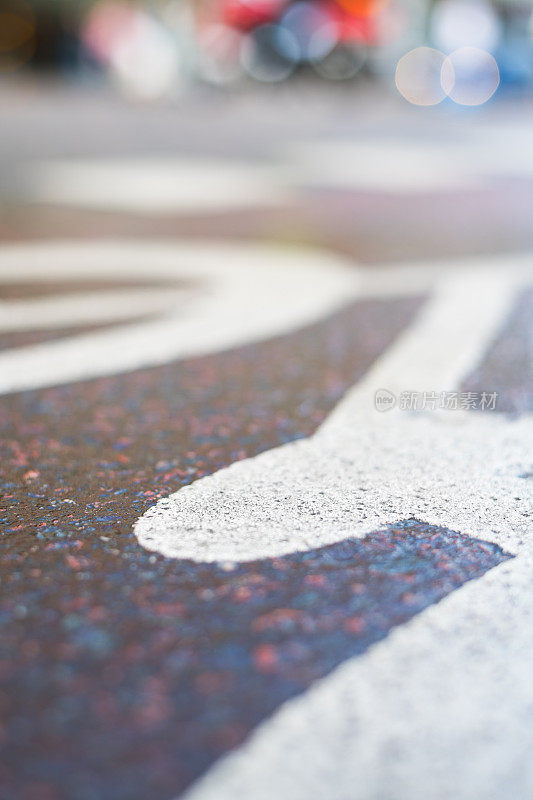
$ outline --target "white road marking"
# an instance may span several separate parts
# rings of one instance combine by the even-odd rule
[[[140,214],[208,213],[235,208],[284,204],[289,196],[281,176],[271,168],[255,163],[232,162],[228,159],[164,158],[62,160],[32,163],[27,169],[20,188],[25,199],[35,202]]]
[[[533,705],[532,663],[533,545],[531,538],[531,490],[521,475],[531,470],[533,435],[531,417],[511,421],[498,415],[434,412],[411,414],[398,410],[380,414],[369,405],[372,390],[385,387],[431,391],[455,389],[465,373],[477,364],[505,319],[520,281],[507,258],[498,273],[483,270],[444,280],[416,322],[379,361],[312,439],[293,443],[239,463],[195,483],[154,506],[138,522],[134,530],[143,546],[173,557],[191,557],[199,561],[242,560],[308,549],[366,533],[399,520],[415,518],[495,542],[517,557],[458,590],[396,630],[361,657],[349,660],[303,695],[286,703],[253,733],[243,747],[223,758],[186,794],[187,800],[231,800],[238,795],[260,800],[308,800],[425,800],[430,786],[432,800],[529,797],[533,785],[531,709]]]
[[[358,295],[359,275],[349,262],[329,253],[266,246],[219,243],[163,242],[100,242],[42,243],[5,247],[0,250],[0,280],[19,280],[99,277],[112,278],[191,278],[199,287],[184,306],[179,298],[178,306],[162,318],[0,352],[0,393],[36,388],[122,372],[222,350],[279,335],[312,323],[336,310]]]
[[[157,289],[141,289],[127,288],[111,290],[66,294],[29,300],[19,300],[0,302],[0,332],[36,329],[51,329],[104,322],[113,322],[138,316],[147,316],[171,310],[175,312],[176,307],[184,304],[192,295],[194,290],[168,287]]]
[[[463,130],[460,140],[449,139],[438,143],[395,137],[394,141],[370,139],[336,139],[294,142],[285,152],[287,180],[294,186],[334,187],[354,190],[406,194],[484,189],[493,178],[531,176],[533,172],[533,160],[530,144],[530,132],[512,125],[502,131],[493,125],[477,129],[471,136]],[[507,146],[500,146],[503,140]]]
[[[333,425],[348,425],[355,415],[368,414],[372,422],[376,422],[373,404],[375,390],[384,387],[398,396],[401,391],[443,391],[456,388],[464,376],[478,364],[480,358],[510,312],[517,288],[527,276],[519,267],[524,264],[522,257],[515,262],[515,271],[510,258],[501,259],[499,267],[487,264],[485,269],[469,266],[467,261],[462,263],[462,268],[451,270],[443,266],[441,276],[434,276],[434,291],[432,297],[422,310],[415,324],[409,327],[382,356],[371,371],[344,399],[323,426],[320,435]]]
[[[380,800],[453,800],[529,798],[533,787],[532,662],[533,555],[530,542],[516,558],[457,590],[394,631],[359,658],[350,659],[302,695],[286,703],[258,728],[241,748],[222,759],[184,795],[189,800],[230,800],[241,796],[256,800]],[[513,432],[489,431],[493,447],[503,447],[509,465],[515,456],[518,467],[525,450],[515,449],[518,438],[531,432],[525,423],[516,423]],[[431,457],[433,447],[461,445],[460,435],[454,441],[444,436],[439,439],[429,438],[423,448],[406,448],[403,466],[410,470],[409,456],[417,461]],[[510,537],[496,537],[513,551],[528,534],[525,516],[517,526],[515,519],[505,520]],[[411,494],[413,513],[420,513],[415,493],[439,491],[440,471],[421,482],[417,473]],[[524,495],[524,487],[508,471],[495,493],[501,496]],[[444,515],[450,528],[458,530],[464,521],[460,506],[451,497]],[[488,425],[478,437],[478,460],[470,459],[471,475],[487,455]],[[474,494],[480,485],[477,477],[469,486]],[[466,469],[456,478],[469,481]],[[502,516],[498,514],[494,524],[499,530]],[[425,463],[428,474],[436,461]],[[493,535],[488,525],[483,534]],[[420,443],[426,439],[420,429]]]
[[[301,142],[292,146],[288,153],[289,175],[293,183],[300,186],[331,187],[405,194],[455,190],[482,186],[482,180],[470,172],[471,163],[466,165],[443,147],[418,143],[416,147],[411,143],[396,143],[359,140],[355,141],[338,140],[334,141]]]
[[[116,327],[112,330],[90,333],[30,346],[0,352],[0,394],[108,375],[218,351],[290,332],[322,318],[357,297],[395,297],[428,291],[442,269],[423,263],[416,268],[396,266],[358,270],[353,263],[331,253],[313,250],[215,242],[167,241],[40,242],[0,248],[0,282],[15,280],[21,282],[84,279],[192,279],[198,289],[185,297],[179,293],[173,296],[177,304],[167,311],[164,318]],[[34,302],[35,317],[28,313],[33,306],[29,301],[18,315],[16,302],[5,308],[4,329],[20,330],[33,327],[37,320],[52,327],[68,324],[77,315],[69,300],[49,298]],[[80,305],[80,320],[110,319],[110,308],[98,311],[89,299],[84,310]],[[159,300],[159,290],[146,291],[146,308],[151,311]],[[465,263],[457,262],[445,266],[450,276],[461,276]],[[131,315],[132,305],[124,306],[116,312],[117,321]],[[515,259],[517,269],[527,270],[527,259]],[[476,268],[488,263],[486,258]]]
[[[461,412],[435,412],[420,421],[397,409],[380,415],[374,408],[374,393],[379,389],[437,392],[456,389],[462,376],[475,366],[509,311],[516,289],[509,263],[506,270],[447,274],[445,267],[435,293],[417,319],[380,358],[359,385],[349,393],[311,440],[294,442],[232,465],[183,489],[151,507],[134,527],[142,546],[170,557],[195,559],[199,561],[250,560],[321,546],[354,535],[361,535],[383,524],[413,515],[416,508],[426,516],[438,514],[438,494],[429,501],[423,495],[414,507],[410,491],[398,488],[394,503],[389,496],[390,484],[377,485],[381,476],[389,474],[386,460],[400,481],[405,479],[405,465],[396,463],[409,438],[424,450],[419,438],[460,436],[463,441],[461,462],[443,451],[442,486],[465,505],[472,459],[478,451],[480,430],[482,439],[497,422],[483,418],[475,423]],[[493,503],[486,503],[486,494],[491,492],[489,473],[483,494],[466,504],[463,528],[485,530],[493,512]],[[447,510],[437,522],[447,525]]]
[[[529,131],[512,125],[502,131],[495,125],[477,128],[471,137],[462,132],[462,138],[434,144],[423,140],[401,139],[324,139],[313,141],[295,141],[278,153],[268,162],[191,157],[65,159],[32,162],[22,169],[15,190],[24,201],[135,214],[176,214],[224,212],[230,209],[285,205],[299,195],[303,188],[316,187],[406,194],[481,189],[495,177],[533,175]],[[503,139],[509,144],[504,148],[498,146]]]

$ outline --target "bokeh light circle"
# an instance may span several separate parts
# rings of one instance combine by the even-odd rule
[[[501,25],[494,9],[484,0],[442,0],[436,4],[432,13],[431,22],[432,39],[437,47],[448,53],[468,45],[482,49],[491,50],[497,45],[501,35]]]
[[[107,68],[114,83],[128,96],[144,101],[154,100],[174,92],[179,83],[182,64],[177,42],[170,29],[154,16],[123,0],[101,1],[93,6],[87,18],[82,34],[83,42],[93,57]]]
[[[227,84],[235,81],[241,76],[240,53],[242,38],[241,34],[233,28],[220,24],[214,24],[204,29],[199,36],[199,42],[201,53],[201,74],[204,79],[215,84]]]
[[[122,41],[130,39],[135,36],[135,29],[137,21],[136,9],[123,0],[99,1],[91,9],[86,20],[82,34],[83,42],[94,58],[107,65],[112,60],[115,49]]]
[[[262,82],[273,83],[282,81],[291,75],[298,60],[300,51],[297,41],[289,31],[280,25],[268,25],[258,27],[244,38],[241,48],[241,63],[244,69],[251,77]]]
[[[421,46],[408,52],[399,60],[396,68],[395,79],[396,86],[401,95],[410,103],[422,106],[429,106],[438,104],[445,98],[446,92],[441,83],[441,74],[446,56],[438,50],[425,46]]]
[[[356,75],[364,65],[367,59],[367,53],[366,49],[363,45],[355,46],[350,46],[341,44],[336,47],[323,59],[313,64],[315,71],[323,78],[334,81],[348,80]]]
[[[112,75],[125,93],[140,100],[154,100],[167,94],[177,85],[180,67],[179,56],[174,40],[165,28],[149,16],[139,12],[133,35],[119,41],[113,51],[110,63]]]
[[[322,7],[316,3],[303,0],[289,7],[281,19],[280,25],[294,37],[299,49],[298,61],[316,61],[320,60],[333,50],[338,40],[338,29],[331,12],[327,10],[327,6]],[[290,51],[286,56],[291,57]]]
[[[489,52],[475,47],[464,47],[455,51],[444,60],[441,73],[441,82],[443,90],[453,101],[461,105],[470,106],[478,106],[488,101],[496,91],[500,82],[499,68],[495,59]]]

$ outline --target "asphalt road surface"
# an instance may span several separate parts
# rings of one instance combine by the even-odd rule
[[[0,346],[1,505],[0,800],[234,800],[419,800],[528,800],[533,794],[532,496],[533,321],[531,101],[505,98],[479,110],[416,109],[372,86],[341,88],[303,84],[224,95],[202,92],[173,105],[135,106],[101,91],[30,83],[1,87]]]

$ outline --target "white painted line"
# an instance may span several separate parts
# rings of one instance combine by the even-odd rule
[[[481,189],[496,177],[522,177],[533,173],[529,132],[513,125],[502,131],[490,125],[458,140],[436,145],[423,140],[327,139],[312,141],[294,141],[269,163],[198,157],[120,158],[103,158],[39,161],[28,164],[20,175],[17,191],[25,201],[133,214],[159,214],[217,213],[233,209],[285,205],[299,195],[302,188],[314,187],[405,194]],[[498,147],[502,140],[508,141],[506,148]]]
[[[433,296],[422,310],[415,324],[406,329],[376,363],[374,367],[346,397],[328,419],[319,435],[333,424],[345,424],[356,415],[368,414],[374,424],[390,420],[390,414],[376,417],[373,402],[376,389],[385,388],[399,396],[401,391],[444,391],[457,388],[461,379],[477,365],[487,346],[494,337],[510,312],[517,288],[524,276],[511,268],[503,269],[488,268],[483,270],[463,264],[462,270],[444,270],[435,283]]]
[[[0,302],[0,332],[58,328],[81,325],[120,321],[138,316],[146,316],[175,309],[193,295],[193,290],[168,287],[159,289],[136,289],[125,287],[124,289],[77,293],[72,293],[23,301],[17,300]]]
[[[382,414],[374,409],[374,394],[377,389],[438,392],[456,389],[462,377],[477,364],[509,311],[516,287],[510,270],[483,274],[474,269],[469,275],[446,277],[445,271],[433,297],[414,322],[382,356],[358,386],[343,401],[311,440],[294,442],[233,465],[199,481],[162,500],[146,512],[134,528],[142,545],[167,556],[205,561],[230,560],[242,561],[275,556],[339,541],[349,535],[362,535],[384,523],[411,516],[420,505],[413,506],[410,494],[399,488],[392,501],[389,488],[405,475],[405,465],[398,460],[409,438],[427,456],[421,437],[455,437],[459,429],[464,439],[460,464],[443,457],[442,482],[453,498],[464,491],[472,457],[478,452],[478,439],[467,457],[471,426],[470,418],[460,411],[430,415],[427,432],[425,419],[413,421],[408,413],[398,409]],[[463,520],[469,530],[476,520],[484,527],[494,504],[468,503],[472,513]],[[423,497],[424,518],[437,514],[439,524],[446,524],[446,513],[438,517],[438,500]],[[344,454],[350,470],[342,468]],[[386,484],[375,485],[386,475]]]
[[[240,796],[255,800],[378,800],[453,800],[530,798],[533,785],[531,709],[533,705],[532,660],[533,556],[530,542],[518,557],[455,591],[437,605],[428,608],[358,658],[348,660],[304,694],[284,704],[250,736],[244,745],[220,761],[185,794],[182,800],[231,800]],[[508,468],[511,464],[510,442],[531,434],[531,422],[511,425],[508,433],[489,431],[493,446],[505,448]],[[507,536],[498,537],[512,552],[527,535],[525,517],[516,528],[513,519],[506,520]],[[497,487],[497,494],[524,496],[524,486],[507,472],[504,486]],[[459,506],[449,499],[446,524],[457,530],[462,522]],[[410,450],[414,459],[424,459],[438,442],[430,439],[422,451]],[[413,489],[427,492],[438,488],[438,474],[421,487],[417,480]],[[488,452],[482,447],[470,465],[474,471]],[[457,480],[470,480],[464,469]],[[477,479],[470,487],[472,494],[478,490]],[[517,466],[524,454],[516,449]],[[498,528],[503,518],[501,513],[494,522]],[[427,463],[428,476],[435,461]]]
[[[437,143],[396,137],[393,141],[382,139],[328,139],[294,142],[284,152],[287,168],[286,174],[292,185],[303,187],[332,187],[350,190],[385,192],[391,194],[414,194],[479,189],[486,188],[490,181],[495,179],[531,176],[533,172],[533,159],[531,151],[529,130],[508,126],[501,129],[496,126],[488,127],[462,133],[460,139]]]
[[[191,158],[88,159],[81,161],[55,161],[32,163],[23,177],[22,187],[25,198],[35,202],[140,214],[207,213],[242,207],[284,205],[289,196],[281,177],[272,168],[256,164],[213,159]]]
[[[446,191],[470,188],[482,185],[481,179],[472,174],[471,164],[463,153],[421,143],[393,143],[389,142],[332,140],[293,144],[287,154],[288,174],[292,183],[299,186],[330,187],[405,194],[417,194],[432,191]]]
[[[185,294],[171,290],[129,290],[27,301],[0,305],[0,330],[21,330],[37,326],[54,328],[71,324],[124,319],[143,312],[166,311],[166,318],[6,351],[0,354],[0,394],[122,372],[221,350],[288,332],[313,322],[358,297],[395,297],[426,292],[436,281],[435,265],[373,267],[365,271],[334,254],[312,250],[214,242],[166,241],[134,242],[130,240],[93,242],[41,242],[0,248],[0,280],[21,282],[94,279],[193,280],[197,288]],[[462,275],[463,263],[445,266],[451,277]],[[516,259],[514,271],[527,269],[526,259]]]
[[[31,346],[0,352],[0,393],[36,388],[122,372],[214,352],[283,334],[314,322],[338,309],[358,294],[358,274],[350,263],[331,254],[287,248],[219,243],[129,242],[49,243],[9,247],[0,250],[0,281],[12,277],[29,280],[47,275],[49,280],[66,277],[70,280],[87,276],[113,278],[127,277],[191,279],[201,287],[189,300],[161,318]]]

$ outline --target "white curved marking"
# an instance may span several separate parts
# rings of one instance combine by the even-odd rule
[[[7,247],[0,249],[0,280],[70,279],[86,277],[191,279],[201,287],[189,300],[161,318],[37,345],[4,351],[0,355],[0,394],[117,373],[168,362],[175,359],[206,354],[279,335],[309,324],[341,307],[358,293],[358,275],[352,264],[331,254],[256,245],[234,245],[225,243],[149,242],[45,243]]]
[[[0,303],[0,331],[22,331],[32,329],[53,329],[78,325],[112,322],[139,316],[146,316],[174,309],[192,295],[193,290],[181,289],[169,287],[158,289],[136,289],[125,287],[123,289],[77,293],[62,294],[57,296],[21,301],[17,300]]]

